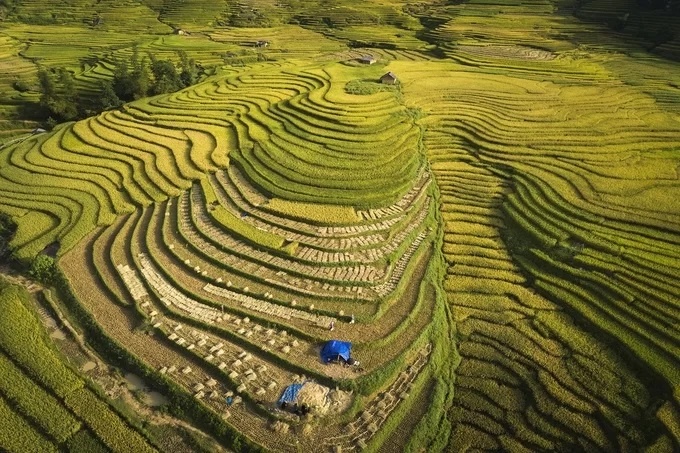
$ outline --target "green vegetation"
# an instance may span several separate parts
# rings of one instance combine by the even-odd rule
[[[160,411],[182,418],[233,451],[501,451],[674,451],[680,448],[679,316],[680,196],[680,94],[677,2],[508,0],[385,2],[380,0],[207,2],[200,0],[69,1],[46,10],[34,1],[0,2],[4,33],[0,38],[0,183],[0,256],[52,289],[45,301],[56,304],[105,362],[140,377],[163,394]],[[17,287],[4,285],[0,337],[0,436],[10,428],[20,434],[15,441],[1,436],[0,449],[18,450],[29,443],[59,451],[173,448],[147,443],[146,434],[120,415],[54,351]],[[296,417],[276,406],[285,385],[307,380],[312,416]],[[360,368],[320,363],[317,350],[328,339],[350,340]],[[27,134],[41,117],[51,117],[52,132]],[[396,84],[378,83],[387,71],[396,75]]]
[[[397,91],[397,86],[391,85],[386,85],[382,84],[378,81],[369,79],[370,80],[353,80],[345,85],[345,90],[348,94],[359,95],[369,95],[381,92]]]
[[[188,57],[184,50],[179,50],[177,54],[179,58],[180,72],[178,72],[173,61],[157,59],[154,54],[148,53],[151,63],[149,64],[146,56],[140,60],[138,49],[134,46],[129,68],[127,59],[116,61],[112,71],[112,78],[108,80],[103,79],[99,81],[98,92],[95,99],[91,99],[78,93],[73,77],[70,72],[63,68],[52,69],[53,75],[43,68],[38,71],[38,77],[40,88],[40,107],[50,129],[58,122],[70,121],[92,115],[102,111],[120,107],[124,102],[142,98],[146,96],[173,92],[196,83],[201,76],[205,76],[204,72],[200,74],[194,59]],[[18,91],[26,91],[30,89],[27,85],[14,86]]]
[[[2,212],[0,215],[0,261],[8,260],[12,256],[13,251],[10,245],[12,238],[16,231],[16,225],[8,213]],[[9,209],[10,213],[13,210]]]
[[[20,364],[28,375],[52,391],[59,397],[63,397],[77,389],[82,387],[83,383],[61,360],[45,341],[45,336],[34,314],[28,310],[25,291],[19,287],[10,285],[3,280],[1,291],[4,315],[0,323],[0,346],[13,361]],[[30,349],[26,345],[31,345]]]
[[[56,83],[52,76],[45,70],[40,70],[38,73],[41,94],[40,101],[40,105],[53,120],[62,121],[68,121],[76,119],[79,115],[79,102],[73,79],[70,73],[62,68],[58,71],[57,76],[58,82],[61,88],[61,92],[57,93]]]
[[[0,397],[0,446],[9,451],[34,452],[46,452],[57,451],[55,447],[32,427],[28,422],[17,415],[4,399]]]
[[[70,449],[85,444],[97,445],[98,441],[83,431],[88,427],[113,451],[125,451],[132,445],[138,451],[154,451],[143,437],[129,426],[108,404],[93,393],[76,373],[66,365],[54,348],[36,316],[29,307],[28,293],[21,287],[13,285],[2,278],[0,282],[0,307],[4,314],[0,323],[0,409],[4,426],[0,430],[0,446],[9,451],[56,451],[60,445],[68,445]]]
[[[271,234],[253,227],[246,223],[240,221],[238,217],[228,211],[222,206],[220,206],[212,188],[205,179],[200,182],[202,188],[206,205],[211,216],[216,222],[227,230],[240,237],[252,243],[275,249],[281,248],[284,245],[285,239],[277,235]]]
[[[3,395],[13,406],[16,410],[35,422],[57,443],[62,443],[80,428],[80,423],[60,404],[58,400],[47,393],[24,374],[3,354],[0,358],[0,383]]]
[[[293,202],[278,198],[273,198],[268,201],[265,207],[273,211],[286,217],[323,224],[351,224],[359,220],[354,209],[349,206],[328,205],[307,203]]]
[[[47,255],[42,254],[37,256],[32,260],[29,272],[30,275],[37,280],[47,284],[52,284],[56,270],[56,265],[54,259]]]
[[[151,452],[155,451],[141,436],[132,430],[121,420],[119,416],[112,412],[109,406],[101,400],[88,389],[83,388],[70,393],[65,399],[66,406],[80,415],[83,420],[102,441],[106,445],[114,451],[125,451],[131,448],[137,451]]]

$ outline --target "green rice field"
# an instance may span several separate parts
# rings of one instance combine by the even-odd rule
[[[47,10],[40,1],[16,0],[0,4],[0,272],[23,275],[24,286],[41,284],[87,348],[120,373],[134,373],[165,398],[163,406],[117,408],[63,355],[38,319],[30,294],[15,281],[0,281],[0,451],[164,451],[169,448],[131,419],[166,416],[234,452],[679,451],[680,439],[680,31],[680,4],[673,0],[658,8],[632,1],[470,0],[459,2],[252,0],[206,2],[199,0],[70,0]],[[97,99],[124,60],[181,62],[181,51],[194,60],[201,72],[195,84],[55,125],[39,119],[39,69],[68,70],[80,99]],[[333,338],[351,342],[356,366],[322,363],[319,349]],[[312,408],[306,416],[278,403],[290,384],[303,384],[297,401]],[[380,83],[386,72],[396,76],[395,84]],[[209,451],[194,439],[187,449]]]

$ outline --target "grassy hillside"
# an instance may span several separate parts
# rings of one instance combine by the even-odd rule
[[[8,75],[0,77],[6,132],[0,155],[0,209],[18,224],[9,244],[18,263],[29,263],[42,252],[57,256],[55,283],[66,312],[99,354],[115,365],[134,371],[169,396],[168,411],[198,426],[235,451],[479,451],[674,451],[680,448],[679,308],[680,236],[680,70],[672,59],[675,36],[655,44],[658,30],[680,24],[671,1],[666,14],[628,2],[508,1],[425,2],[252,0],[217,2],[158,0],[120,2],[72,0],[48,13],[30,1],[16,1],[6,8],[0,43]],[[99,96],[99,81],[111,78],[116,63],[137,53],[176,61],[182,49],[206,69],[200,82],[177,92],[139,99],[117,108],[34,135],[22,116],[38,98],[35,76],[38,66],[68,68],[82,96]],[[26,424],[24,442],[61,446],[74,432],[90,396],[69,388],[62,401],[75,422],[33,421],[34,406],[12,406],[0,384],[0,409],[12,425]],[[329,339],[351,340],[360,368],[323,364],[317,352]],[[306,382],[301,398],[313,407],[304,417],[276,405],[286,385]],[[398,77],[395,86],[378,82],[388,70]],[[92,421],[88,428],[107,446],[108,442]],[[139,16],[139,23],[124,25],[128,14]],[[375,56],[375,64],[360,64],[361,56]],[[7,341],[20,342],[20,332],[12,331]]]

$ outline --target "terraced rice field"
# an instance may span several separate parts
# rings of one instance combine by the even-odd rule
[[[43,331],[43,327],[30,306],[27,292],[22,288],[9,284],[4,278],[0,283],[0,301],[5,315],[0,323],[0,409],[2,416],[0,435],[0,447],[6,451],[56,451],[61,448],[71,451],[78,445],[89,444],[91,449],[121,451],[132,448],[136,451],[152,452],[157,450],[147,440],[97,394],[92,386],[84,382],[73,369],[65,364]]]
[[[61,265],[82,305],[109,337],[264,446],[294,449],[298,426],[269,439],[253,428],[279,423],[296,425],[294,417],[274,409],[283,387],[299,379],[314,379],[331,398],[314,403],[319,415],[342,414],[348,407],[365,408],[360,423],[337,421],[328,426],[348,451],[366,445],[403,399],[434,349],[440,354],[451,346],[434,333],[448,324],[437,303],[436,249],[432,177],[419,148],[419,129],[392,92],[365,97],[348,97],[330,74],[346,72],[332,64],[326,68],[274,67],[248,68],[232,76],[218,77],[179,93],[143,100],[65,127],[51,135],[32,138],[5,152],[4,187],[15,194],[5,202],[16,209],[28,209],[34,202],[21,202],[25,192],[54,201],[41,212],[54,222],[22,224],[15,239],[19,256],[30,256],[55,241],[60,244]],[[353,342],[361,371],[320,363],[316,350],[322,341],[339,337]],[[326,434],[314,429],[304,439],[309,448]],[[18,182],[26,171],[41,175],[22,187]],[[141,321],[147,334],[126,330]],[[406,382],[397,380],[401,372],[409,373]],[[224,401],[239,396],[231,406]]]
[[[145,378],[169,397],[168,411],[188,419],[234,451],[641,451],[676,451],[680,446],[679,310],[680,238],[680,99],[677,66],[612,35],[597,43],[602,28],[577,22],[555,1],[535,0],[518,5],[500,0],[412,5],[344,2],[312,14],[317,3],[258,0],[200,6],[200,2],[134,2],[144,22],[159,14],[153,33],[142,36],[138,48],[169,58],[180,48],[216,65],[215,75],[176,93],[141,99],[81,121],[59,125],[50,133],[29,135],[0,149],[0,208],[18,224],[11,243],[16,257],[27,262],[45,251],[55,253],[59,270],[56,280],[64,310],[104,358]],[[81,89],[93,92],[99,80],[110,77],[114,60],[132,55],[131,37],[117,31],[115,5],[101,3],[112,24],[99,32],[79,30],[82,39],[97,38],[72,50],[82,58],[106,55],[73,71]],[[62,448],[74,426],[36,418],[28,408],[12,411],[0,386],[0,407],[5,425],[20,428],[25,442]],[[331,339],[351,340],[358,367],[324,364],[319,358],[320,345]],[[276,404],[288,384],[305,382],[301,397],[312,406],[312,414],[302,418]],[[389,70],[400,80],[392,90],[350,95],[348,86],[374,83]],[[243,29],[219,25],[249,11],[272,22]],[[84,411],[93,396],[70,388],[63,401],[70,412]],[[116,451],[118,441],[92,419],[86,431]],[[45,33],[55,31],[18,25],[11,36]],[[2,48],[10,62],[20,43],[7,38]],[[47,53],[37,39],[23,50],[35,56]],[[50,64],[69,64],[69,53],[53,52]],[[374,55],[378,63],[364,66],[356,59]],[[253,48],[257,40],[269,40],[267,48]],[[86,2],[71,13],[81,18]],[[182,26],[189,34],[170,34]]]
[[[502,76],[484,74],[484,70],[465,70],[442,63],[438,71],[432,64],[426,73],[396,61],[388,67],[403,76],[405,98],[428,110],[424,142],[441,195],[447,277],[444,282],[460,336],[461,363],[457,370],[452,439],[453,448],[560,449],[575,445],[587,450],[639,448],[652,442],[667,447],[677,441],[677,393],[678,385],[677,286],[672,275],[677,275],[678,207],[676,203],[678,128],[678,111],[664,111],[651,98],[606,79],[568,84],[521,79],[511,72]],[[667,389],[663,404],[649,390],[661,385]],[[440,88],[429,97],[421,95],[434,85]],[[545,60],[546,69],[560,62]],[[654,433],[642,428],[656,425]],[[495,88],[503,85],[502,98]]]
[[[15,89],[15,82],[20,79],[32,84],[35,73],[35,69],[32,64],[19,56],[24,47],[21,42],[6,36],[0,36],[0,140],[4,141],[13,135],[27,133],[32,129],[31,124],[26,122],[20,121],[13,115],[17,106],[31,98],[30,94],[20,92]]]

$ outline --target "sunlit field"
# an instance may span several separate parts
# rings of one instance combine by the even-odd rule
[[[597,0],[579,5],[566,1],[423,3],[342,0],[331,5],[312,1],[179,2],[175,1],[92,2],[77,0],[47,13],[37,2],[15,1],[0,29],[0,208],[8,241],[7,274],[29,270],[43,285],[27,292],[16,277],[0,284],[0,450],[30,451],[166,451],[169,446],[142,425],[56,348],[36,312],[35,297],[71,323],[84,345],[121,374],[135,373],[167,402],[144,410],[188,423],[231,451],[677,451],[680,447],[680,259],[680,94],[679,37],[665,32],[680,26],[680,14],[671,1],[665,14]],[[202,67],[199,81],[178,91],[141,98],[43,131],[44,123],[28,114],[39,100],[38,69],[66,68],[82,98],[95,99],[122,61],[164,59],[179,64],[182,50]],[[333,339],[351,342],[355,365],[324,363],[319,355],[323,345]],[[308,415],[279,404],[290,384],[303,384],[297,402],[312,408]],[[36,272],[37,262],[54,258],[48,280]]]

